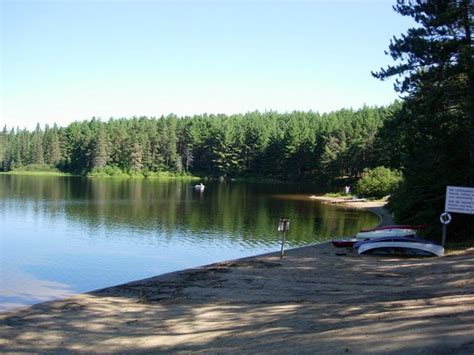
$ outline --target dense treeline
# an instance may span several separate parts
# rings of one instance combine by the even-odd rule
[[[470,0],[397,0],[394,10],[404,16],[412,17],[418,25],[399,37],[394,37],[389,46],[389,53],[396,63],[373,74],[380,79],[398,76],[395,89],[404,96],[403,109],[386,122],[380,134],[391,148],[384,165],[401,165],[405,179],[392,199],[392,207],[397,219],[402,222],[426,223],[440,235],[439,215],[444,209],[446,185],[474,187],[474,15],[474,3]],[[455,214],[449,229],[451,237],[455,234],[461,239],[472,239],[474,235],[474,215]]]
[[[401,108],[396,103],[388,107],[364,107],[358,110],[345,109],[325,114],[310,112],[279,113],[273,112],[255,112],[239,115],[198,115],[191,117],[178,117],[173,115],[157,118],[112,119],[106,122],[94,118],[89,121],[75,122],[64,128],[55,126],[42,129],[39,125],[33,132],[4,128],[0,135],[0,160],[3,171],[14,170],[30,164],[44,164],[57,168],[61,171],[79,174],[102,172],[109,174],[121,173],[149,175],[158,172],[168,172],[218,177],[259,177],[289,180],[314,179],[330,182],[336,177],[358,178],[364,168],[376,166],[383,158],[379,153],[386,154],[383,142],[377,141],[377,133],[387,119]]]

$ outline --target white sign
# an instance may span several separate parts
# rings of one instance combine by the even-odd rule
[[[290,220],[288,219],[280,219],[279,222],[278,231],[281,232],[285,232],[289,230],[289,226]]]
[[[464,187],[447,186],[445,205],[445,211],[450,212],[468,214],[474,214],[474,188]]]

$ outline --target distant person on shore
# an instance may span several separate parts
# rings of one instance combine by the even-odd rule
[[[351,187],[347,185],[344,187],[344,193],[347,195],[349,195],[351,191]]]

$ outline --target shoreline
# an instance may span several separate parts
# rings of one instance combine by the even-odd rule
[[[242,258],[169,273],[66,298],[0,313],[0,352],[31,352],[65,353],[72,352],[105,353],[121,352],[200,353],[250,353],[261,352],[284,353],[343,353],[347,352],[410,353],[450,352],[471,354],[474,350],[474,341],[470,331],[474,320],[474,250],[438,258],[408,259],[372,257],[361,257],[349,251],[337,250],[327,243],[286,250],[282,260],[277,252]],[[366,208],[384,209],[380,205]]]
[[[345,207],[357,209],[364,209],[369,211],[373,213],[379,217],[380,221],[378,227],[386,226],[395,224],[393,217],[389,211],[384,207],[389,203],[385,200],[365,201],[358,199],[354,201],[348,197],[335,197],[337,198],[324,196],[310,195],[309,199],[320,202],[330,204],[336,204]]]
[[[276,252],[179,271],[103,289],[57,301],[48,302],[0,314],[0,352],[23,352],[27,351],[57,353],[79,352],[96,353],[137,352],[184,353],[264,353],[346,353],[428,353],[435,352],[473,353],[474,344],[471,332],[474,319],[474,252],[440,258],[410,259],[363,257],[350,253],[338,253],[327,243],[288,250],[282,260]]]
[[[154,174],[149,176],[139,175],[130,175],[126,173],[119,175],[93,175],[85,174],[85,175],[69,173],[52,171],[15,171],[1,172],[0,171],[0,175],[13,176],[37,176],[42,177],[46,176],[57,177],[77,177],[91,179],[121,179],[125,180],[130,179],[146,179],[151,180],[156,179],[167,180],[165,179],[186,180],[201,180],[203,179],[197,176],[185,175],[180,175]]]

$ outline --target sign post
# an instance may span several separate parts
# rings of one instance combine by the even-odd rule
[[[440,215],[440,220],[443,225],[442,238],[442,245],[444,246],[446,241],[447,225],[451,222],[452,218],[450,212],[457,213],[470,214],[474,214],[474,188],[468,187],[447,186],[446,191],[445,208],[445,212]]]
[[[440,215],[440,221],[443,225],[442,230],[442,243],[441,243],[443,247],[445,246],[447,231],[447,225],[451,222],[452,218],[450,214],[451,213],[445,212]]]
[[[288,219],[280,219],[279,222],[278,230],[281,234],[282,232],[281,247],[280,258],[283,258],[284,254],[284,245],[287,231],[289,230],[289,226],[290,220]]]

